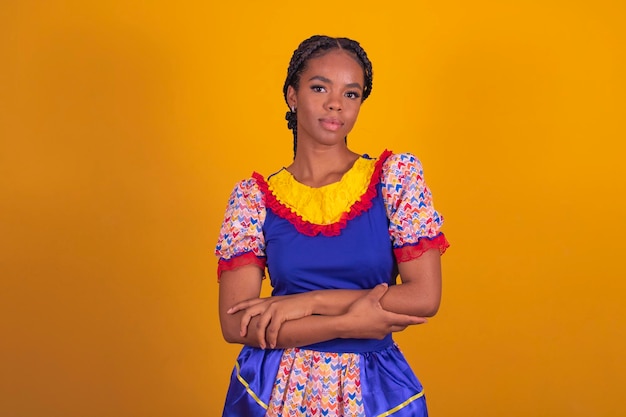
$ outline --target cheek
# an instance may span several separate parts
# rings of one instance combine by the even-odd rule
[[[351,118],[355,119],[357,118],[360,111],[360,103],[349,107],[348,107],[347,111],[348,109]]]
[[[303,110],[308,112],[312,112],[316,110],[320,110],[318,109],[323,106],[323,102],[321,101],[319,97],[316,97],[312,96],[314,97],[309,97],[308,96],[306,100],[301,100],[299,103],[299,107]]]

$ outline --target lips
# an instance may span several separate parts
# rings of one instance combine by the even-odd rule
[[[323,118],[319,119],[320,123],[324,129],[331,131],[336,131],[342,127],[344,123],[340,120],[335,118]]]

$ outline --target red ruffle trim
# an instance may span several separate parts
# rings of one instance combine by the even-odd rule
[[[266,259],[257,257],[253,252],[247,252],[227,260],[225,259],[219,259],[218,264],[218,272],[217,270],[218,282],[219,282],[222,271],[228,271],[233,270],[246,265],[255,265],[259,267],[264,271],[266,266]]]
[[[402,247],[394,249],[395,258],[398,263],[404,262],[419,258],[425,252],[431,249],[438,249],[441,255],[445,252],[450,245],[443,233],[440,233],[432,238],[424,237],[420,238],[416,244],[408,244]]]
[[[375,167],[366,192],[350,208],[348,212],[344,213],[338,221],[327,225],[322,225],[316,224],[303,220],[301,216],[291,211],[291,209],[281,203],[269,189],[269,185],[261,175],[255,172],[252,174],[265,196],[266,207],[271,209],[278,216],[287,220],[294,225],[298,232],[308,236],[315,236],[319,234],[326,236],[338,236],[347,225],[348,221],[352,220],[372,207],[372,201],[377,194],[377,186],[380,180],[383,164],[388,157],[393,154],[390,150],[385,150],[376,162]]]

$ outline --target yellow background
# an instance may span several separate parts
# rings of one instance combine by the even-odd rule
[[[290,55],[300,41],[316,32],[359,39],[374,63],[374,89],[348,142],[355,151],[378,155],[383,149],[414,152],[421,158],[452,247],[443,259],[445,288],[441,313],[426,325],[411,329],[396,337],[426,389],[432,416],[625,416],[626,363],[625,185],[626,7],[623,1],[468,1],[344,2],[86,1],[1,1],[0,9],[0,416],[39,416],[219,416],[237,348],[222,341],[217,319],[214,246],[228,194],[235,182],[256,170],[267,175],[291,160],[291,136],[286,127],[281,89]]]

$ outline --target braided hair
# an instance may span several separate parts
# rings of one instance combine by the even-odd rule
[[[317,58],[334,49],[340,49],[346,51],[352,55],[364,71],[364,86],[362,96],[362,102],[366,99],[371,92],[373,79],[372,65],[365,52],[358,42],[344,37],[336,38],[320,35],[315,35],[301,42],[292,55],[283,89],[284,98],[289,107],[287,95],[288,87],[291,86],[298,91],[301,74],[306,70],[308,59]],[[296,154],[297,144],[297,111],[290,108],[285,117],[288,127],[293,133],[293,141],[294,159]]]

